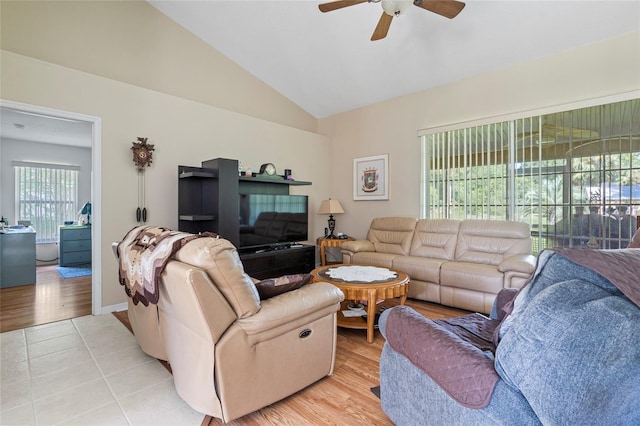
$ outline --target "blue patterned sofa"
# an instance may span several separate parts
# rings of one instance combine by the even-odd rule
[[[610,250],[566,250],[543,250],[530,282],[511,301],[493,310],[491,317],[468,322],[464,334],[458,324],[427,320],[408,307],[398,307],[384,311],[378,324],[386,340],[380,360],[381,406],[391,420],[398,425],[636,425],[640,424],[640,282],[640,249]]]

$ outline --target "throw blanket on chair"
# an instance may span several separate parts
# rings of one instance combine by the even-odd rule
[[[117,248],[119,260],[119,281],[125,288],[127,295],[133,299],[134,305],[141,301],[146,307],[150,303],[157,304],[159,297],[158,280],[168,262],[175,252],[191,240],[201,237],[217,237],[213,233],[191,234],[160,227],[138,226],[129,231]]]
[[[431,320],[424,317],[409,307],[399,306],[392,309],[387,320],[386,328],[387,343],[397,352],[403,355],[424,372],[450,396],[465,407],[476,409],[485,407],[489,402],[496,383],[499,378],[493,366],[493,353],[495,349],[492,343],[492,335],[499,321],[490,319],[476,313],[454,318]]]

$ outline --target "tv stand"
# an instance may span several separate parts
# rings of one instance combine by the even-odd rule
[[[261,248],[251,251],[240,251],[239,255],[244,267],[246,273],[253,278],[260,279],[275,278],[283,275],[303,273],[308,273],[315,268],[315,246],[299,244],[293,244],[289,246],[278,246],[267,248]]]
[[[311,185],[311,182],[286,180],[282,177],[262,176],[247,177],[238,175],[238,160],[218,158],[201,162],[202,167],[178,166],[178,222],[180,231],[195,233],[208,231],[216,233],[233,243],[236,247],[240,247],[240,225],[238,211],[240,195],[254,193],[260,194],[289,195],[289,187],[299,185]],[[238,252],[247,274],[258,279],[272,278],[288,274],[307,273],[315,268],[315,246],[292,243],[283,243],[250,248],[240,248]]]
[[[260,194],[289,195],[289,186],[306,185],[311,185],[311,182],[285,180],[281,177],[272,176],[268,177],[264,176],[247,177],[238,175],[238,160],[219,158],[202,162],[202,167],[178,166],[178,229],[185,232],[194,233],[210,231],[218,234],[233,243],[236,247],[240,247],[240,226],[238,210],[240,199],[240,194]]]

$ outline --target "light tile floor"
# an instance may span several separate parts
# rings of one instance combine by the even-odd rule
[[[96,316],[87,316],[0,334],[0,425],[134,425],[201,425],[204,415],[191,409],[176,393],[171,374],[155,359],[148,356],[140,350],[132,334],[111,314]]]

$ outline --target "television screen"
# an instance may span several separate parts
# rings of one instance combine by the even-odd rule
[[[240,194],[239,218],[240,222],[240,247],[267,246],[277,244],[304,241],[308,239],[308,196],[302,195],[245,194]]]

